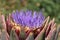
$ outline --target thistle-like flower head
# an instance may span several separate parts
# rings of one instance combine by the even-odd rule
[[[1,23],[3,28],[2,29],[0,36],[1,38],[0,39],[3,40],[55,40],[59,39],[59,35],[60,31],[59,32],[60,27],[57,28],[56,26],[55,19],[54,17],[51,21],[49,15],[45,20],[44,16],[43,16],[41,11],[39,12],[29,10],[25,11],[21,10],[22,11],[16,11],[11,14],[10,13],[5,21],[5,19],[4,15],[0,15],[0,20],[1,18],[0,23]],[[31,29],[32,27],[33,29]],[[34,28],[35,28],[36,29],[34,29]],[[58,37],[57,38],[57,36],[58,36]]]
[[[41,11],[39,12],[29,10],[25,11],[21,10],[22,11],[17,11],[13,12],[11,16],[13,17],[11,18],[15,21],[14,22],[25,27],[26,26],[34,28],[34,27],[37,28],[41,26],[44,20],[44,17]]]

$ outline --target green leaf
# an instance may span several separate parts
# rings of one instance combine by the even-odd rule
[[[15,31],[16,30],[11,30],[10,35],[10,40],[19,40],[19,39]]]
[[[20,39],[22,40],[26,39],[26,33],[22,30],[21,29],[19,36]]]
[[[27,40],[34,40],[34,37],[33,33],[30,33],[26,39]]]

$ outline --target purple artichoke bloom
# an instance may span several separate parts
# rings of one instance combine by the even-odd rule
[[[38,12],[34,11],[34,12],[30,10],[25,11],[21,10],[22,11],[17,11],[13,12],[11,16],[12,16],[12,18],[14,21],[16,23],[25,27],[25,26],[35,28],[37,28],[41,26],[45,18],[40,10],[40,12]]]

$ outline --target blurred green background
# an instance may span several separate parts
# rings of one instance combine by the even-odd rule
[[[47,17],[48,16],[52,17],[51,18],[55,17],[56,18],[56,22],[59,23],[60,23],[60,0],[0,0],[0,12],[1,12],[6,15],[10,13],[14,10],[18,10],[22,9],[27,10],[27,9],[39,11],[42,10],[44,15]]]

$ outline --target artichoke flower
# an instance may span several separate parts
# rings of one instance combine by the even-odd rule
[[[21,10],[20,12],[16,11],[17,12],[13,12],[11,16],[12,16],[12,20],[16,23],[22,26],[26,27],[27,26],[31,28],[35,28],[33,27],[38,28],[40,25],[41,27],[41,25],[44,20],[44,15],[43,17],[42,12],[37,12],[35,11],[33,12],[29,10],[25,11]]]
[[[21,11],[16,10],[18,11],[13,11],[12,13],[8,15],[6,19],[5,19],[4,15],[2,15],[0,16],[1,20],[2,23],[3,21],[2,25],[3,29],[2,28],[3,32],[2,30],[1,33],[0,39],[3,40],[57,40],[59,38],[58,35],[60,32],[60,31],[57,30],[59,30],[57,26],[56,28],[55,18],[54,17],[51,21],[49,15],[46,19],[45,17],[40,10],[38,13],[37,11],[25,10],[27,11],[19,10]],[[59,26],[59,28],[60,28],[60,27]],[[6,37],[5,38],[5,36],[6,36]]]

